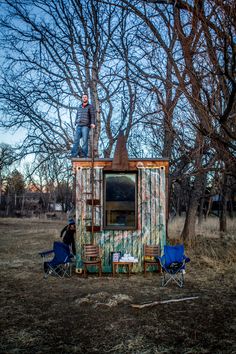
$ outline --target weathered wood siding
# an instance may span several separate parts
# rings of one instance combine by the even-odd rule
[[[104,230],[94,234],[95,242],[100,245],[102,251],[103,261],[103,272],[111,272],[110,252],[120,251],[131,254],[139,259],[139,263],[134,266],[134,271],[141,271],[143,260],[143,244],[159,244],[162,249],[166,239],[166,175],[165,166],[154,168],[147,168],[143,167],[137,168],[138,172],[137,185],[138,191],[138,226],[137,230]],[[76,208],[77,230],[77,268],[82,268],[81,255],[83,244],[91,242],[91,233],[86,231],[86,225],[91,225],[92,210],[92,206],[86,204],[86,199],[91,199],[91,168],[87,167],[81,167],[76,170]],[[101,205],[95,207],[94,220],[94,225],[103,225],[103,167],[94,167],[94,199],[100,199]]]

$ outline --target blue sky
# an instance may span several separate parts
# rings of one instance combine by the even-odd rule
[[[0,143],[5,143],[13,146],[17,143],[21,142],[24,139],[25,135],[25,134],[23,129],[20,129],[15,132],[15,130],[10,131],[9,129],[7,130],[6,130],[0,128]]]

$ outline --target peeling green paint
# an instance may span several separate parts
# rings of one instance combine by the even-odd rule
[[[162,250],[166,242],[166,174],[164,166],[159,168],[138,168],[138,230],[103,230],[99,233],[95,233],[95,242],[101,247],[103,262],[103,272],[111,272],[110,253],[120,251],[122,254],[129,253],[138,258],[139,262],[134,266],[133,270],[138,271],[142,271],[143,257],[143,248],[144,244],[159,244]],[[90,225],[92,214],[91,210],[92,206],[86,204],[86,199],[91,198],[91,168],[79,168],[76,172],[76,209],[77,231],[76,235],[77,255],[77,261],[76,268],[82,268],[81,255],[84,243],[91,243],[91,233],[86,231],[86,225]],[[103,169],[94,167],[94,199],[100,199],[101,205],[95,207],[95,212],[94,225],[103,225]]]

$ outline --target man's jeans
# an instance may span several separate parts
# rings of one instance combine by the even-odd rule
[[[87,157],[88,153],[88,143],[89,131],[89,127],[87,126],[80,126],[78,125],[75,130],[74,143],[71,152],[71,156],[74,157],[78,156],[78,154],[80,147],[80,139],[82,138],[83,143],[81,147],[82,152],[82,156],[80,157]]]

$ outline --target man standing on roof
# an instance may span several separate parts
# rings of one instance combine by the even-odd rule
[[[82,99],[82,103],[79,107],[77,111],[75,122],[75,128],[76,126],[75,132],[74,143],[71,152],[71,157],[75,157],[78,156],[78,151],[80,147],[80,140],[82,137],[83,143],[81,147],[81,153],[80,157],[82,157],[87,158],[88,154],[88,144],[89,130],[90,128],[94,129],[95,127],[95,111],[93,105],[89,103],[87,94],[83,94]]]

